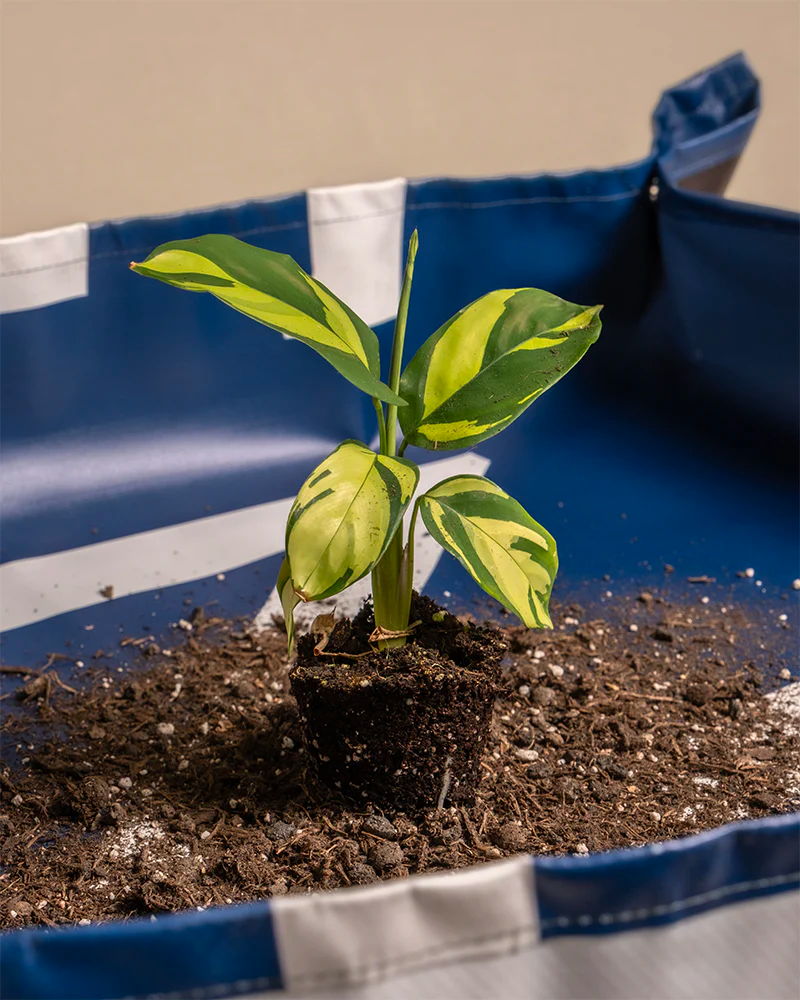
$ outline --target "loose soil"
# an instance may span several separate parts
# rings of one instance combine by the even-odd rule
[[[740,819],[800,808],[800,738],[765,696],[762,676],[742,650],[750,623],[729,608],[670,604],[656,595],[644,594],[592,621],[576,605],[559,610],[553,632],[503,629],[507,647],[476,801],[414,816],[356,804],[319,785],[309,770],[294,699],[290,696],[284,635],[277,630],[251,636],[245,627],[194,613],[184,643],[167,652],[144,640],[123,640],[149,655],[140,669],[120,674],[96,661],[55,683],[47,680],[59,666],[22,678],[18,703],[3,725],[3,741],[17,748],[18,764],[0,770],[0,926],[53,925],[120,918],[405,877],[412,873],[456,868],[517,853],[582,854],[683,836]]]
[[[314,773],[325,785],[377,806],[416,813],[436,806],[472,803],[481,777],[481,760],[489,735],[501,660],[508,647],[498,629],[460,621],[426,597],[413,594],[411,608],[412,636],[405,646],[381,651],[369,645],[376,624],[369,604],[352,620],[342,619],[328,632],[303,635],[298,641],[297,662],[291,673],[291,693],[295,696],[305,732],[305,750]],[[321,616],[329,624],[331,616]]]

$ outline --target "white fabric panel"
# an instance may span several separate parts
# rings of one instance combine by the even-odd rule
[[[529,858],[519,857],[454,873],[433,874],[367,888],[280,898],[272,901],[273,920],[284,982],[290,996],[417,997],[428,995],[417,991],[395,993],[393,984],[409,980],[427,982],[422,970],[488,960],[518,950],[538,937],[538,918],[534,903],[533,866]],[[448,990],[434,994],[441,998],[465,996]]]
[[[65,227],[0,240],[0,313],[7,313],[45,306],[88,295],[88,264],[89,232],[87,224],[81,223]]]
[[[411,909],[388,899],[375,903],[380,890],[370,889],[277,901],[278,942],[287,980],[286,992],[253,995],[263,1000],[273,997],[312,1000],[796,1000],[800,993],[800,894],[793,892],[732,904],[665,926],[615,934],[557,937],[539,943],[533,922],[526,917],[516,886],[509,892],[499,881],[485,886],[484,896],[459,896],[457,913],[439,907],[431,916],[423,907]],[[327,907],[317,916],[315,904],[318,899],[339,899],[349,894],[363,912],[357,917],[346,907]],[[507,897],[509,906],[502,921],[497,919]],[[466,879],[463,873],[451,877],[456,881]]]
[[[351,617],[358,612],[364,600],[371,592],[371,575],[368,575],[334,597],[318,602],[301,603],[295,610],[295,623],[299,630],[309,626],[318,614],[329,613],[336,609],[340,616]],[[466,474],[485,475],[491,461],[473,452],[423,464],[420,468],[420,479],[417,494],[424,493],[442,480],[453,476]],[[428,532],[420,518],[415,533],[415,559],[413,579],[413,587],[421,592],[435,569],[443,552],[438,544]],[[282,606],[275,587],[254,620],[255,627],[261,629],[269,628],[275,615],[283,616]],[[404,519],[406,532],[413,507],[411,503]]]
[[[528,996],[535,1000],[662,1000],[796,1000],[800,993],[800,893],[790,892],[728,905],[665,927],[607,935],[552,938],[533,957],[535,988]]]
[[[1,626],[5,631],[59,614],[105,602],[98,590],[108,585],[114,586],[115,598],[196,580],[233,569],[284,551],[285,521],[294,498],[286,498],[265,504],[44,556],[14,561],[0,566]]]
[[[369,325],[377,325],[395,317],[401,288],[404,213],[407,182],[403,177],[381,182],[311,189],[307,194],[312,274],[347,304]]]

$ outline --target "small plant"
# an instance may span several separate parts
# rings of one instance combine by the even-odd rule
[[[404,644],[414,625],[409,622],[412,593],[415,524],[419,515],[436,542],[459,560],[479,585],[529,627],[552,627],[548,606],[558,562],[554,538],[497,484],[475,474],[448,478],[415,500],[405,541],[402,521],[418,487],[419,468],[403,455],[409,445],[431,450],[466,449],[500,432],[578,362],[600,333],[599,306],[583,307],[534,288],[493,291],[465,307],[430,336],[403,370],[403,348],[418,238],[416,230],[411,237],[395,328],[387,383],[382,382],[378,338],[364,321],[289,256],[257,248],[225,235],[211,235],[163,244],[132,270],[189,291],[208,292],[242,313],[313,348],[353,384],[373,398],[379,431],[379,451],[353,439],[344,442],[316,468],[301,488],[289,515],[286,532],[286,555],[277,580],[291,648],[293,641],[293,611],[299,602],[327,599],[372,572],[375,629],[370,638],[380,649]],[[398,447],[397,420],[403,436]]]

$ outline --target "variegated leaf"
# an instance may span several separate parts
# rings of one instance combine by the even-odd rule
[[[543,290],[529,288],[493,291],[464,308],[440,328],[419,349],[402,375],[399,391],[409,404],[398,413],[407,443],[430,449],[453,449],[471,446],[503,430],[538,397],[575,365],[600,334],[599,306],[589,308],[567,302]]]
[[[419,476],[419,469],[408,460],[376,454],[360,442],[346,441],[318,466],[300,490],[289,515],[286,538],[286,551],[294,594],[304,601],[320,600],[335,595],[368,573],[381,557],[398,526],[416,488]]]
[[[308,275],[290,256],[255,247],[229,235],[212,235],[162,244],[142,262],[130,265],[138,273],[190,291],[208,292],[238,311],[313,348],[346,378],[371,396],[402,407],[403,401],[380,381],[379,343],[371,328],[322,284]]]
[[[447,479],[422,496],[419,501],[423,521],[431,534],[444,548],[458,559],[482,588],[520,618],[527,627],[552,627],[548,607],[550,594],[559,563],[554,538],[526,512],[519,503],[492,482],[480,476],[464,475]]]

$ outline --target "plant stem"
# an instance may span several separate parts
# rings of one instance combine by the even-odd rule
[[[372,580],[375,624],[390,630],[399,631],[408,628],[413,570],[413,527],[410,547],[403,548],[402,521],[383,556],[372,572]],[[394,332],[388,385],[396,394],[399,388],[411,285],[413,277],[414,263],[418,247],[418,235],[415,229],[410,240],[402,288]],[[385,422],[382,427],[383,406],[375,405],[379,412],[379,429],[381,433],[381,455],[396,456],[397,407],[387,403]],[[379,642],[380,649],[405,645],[405,637]]]
[[[376,411],[379,431],[379,450],[381,454],[386,454],[386,426],[382,402],[376,398],[373,398],[373,403]]]
[[[415,229],[410,239],[404,277],[394,332],[388,386],[396,393],[398,392],[402,367],[402,360],[410,295],[415,259],[418,247],[418,233]],[[395,456],[396,450],[397,406],[387,403],[386,422],[386,450],[384,454]]]

